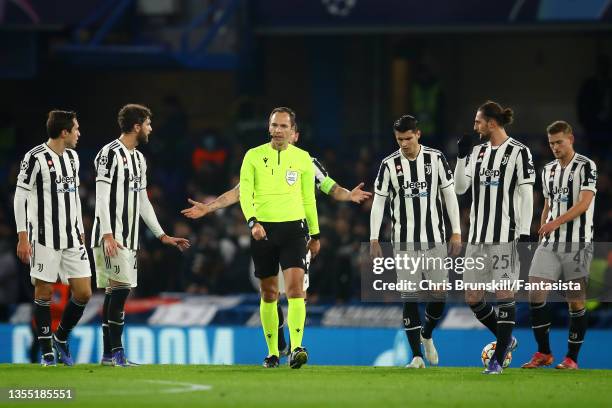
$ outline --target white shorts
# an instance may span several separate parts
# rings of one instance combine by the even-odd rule
[[[30,266],[31,283],[35,285],[35,279],[56,284],[58,276],[63,284],[69,284],[68,279],[75,278],[91,277],[91,273],[88,255],[85,247],[82,245],[77,248],[69,248],[57,250],[42,245],[37,242],[32,242],[32,254]]]
[[[560,279],[567,281],[588,277],[593,256],[593,244],[586,244],[572,243],[569,251],[559,250],[554,251],[552,243],[546,246],[541,245],[536,249],[529,273],[529,277],[537,277],[555,281]]]
[[[466,269],[463,275],[463,281],[471,283],[487,283],[491,282],[498,283],[502,281],[507,281],[514,282],[518,280],[520,275],[520,265],[515,241],[507,243],[483,244],[468,244],[465,257],[474,259],[479,258],[482,262],[483,268],[478,268]]]
[[[445,266],[445,260],[448,255],[447,243],[437,243],[433,248],[420,250],[409,250],[405,251],[399,250],[394,250],[394,258],[400,257],[400,262],[396,266],[397,282],[402,283],[411,282],[411,286],[415,290],[406,290],[401,293],[414,293],[423,291],[420,287],[422,280],[428,283],[440,284],[448,280],[448,271]]]
[[[137,251],[125,248],[117,248],[117,255],[113,257],[106,257],[102,246],[99,247],[94,247],[93,251],[96,270],[96,283],[98,288],[105,288],[110,286],[109,280],[130,284],[132,288],[137,286]]]

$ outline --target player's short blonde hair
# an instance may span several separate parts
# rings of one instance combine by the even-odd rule
[[[568,122],[560,120],[557,120],[549,125],[546,130],[549,135],[553,135],[561,132],[565,134],[573,134],[573,129],[572,127]]]

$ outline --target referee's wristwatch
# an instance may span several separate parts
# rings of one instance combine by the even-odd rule
[[[251,217],[247,222],[249,229],[252,229],[258,221],[256,218],[257,217]]]

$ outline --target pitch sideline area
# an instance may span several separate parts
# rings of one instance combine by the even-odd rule
[[[66,401],[20,401],[8,400],[8,389],[73,389],[72,406],[87,407],[131,407],[248,406],[270,407],[275,406],[386,406],[466,407],[493,406],[499,407],[568,406],[604,406],[610,403],[609,386],[612,381],[612,370],[581,370],[570,372],[551,369],[526,370],[508,369],[500,376],[484,376],[479,367],[461,368],[431,368],[416,370],[393,367],[307,366],[299,370],[292,370],[284,366],[278,369],[265,369],[253,366],[151,365],[127,368],[104,367],[97,365],[79,365],[71,368],[63,366],[44,368],[37,365],[17,364],[0,364],[1,406],[34,406],[66,404]]]

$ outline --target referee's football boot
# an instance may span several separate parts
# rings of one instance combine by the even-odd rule
[[[69,345],[67,341],[62,342],[56,338],[55,333],[52,338],[52,345],[57,355],[57,359],[59,363],[62,363],[67,366],[73,366],[74,362],[71,356],[69,349]]]
[[[290,353],[288,361],[289,365],[292,369],[299,369],[303,365],[307,363],[308,359],[308,353],[305,347],[297,347]]]
[[[265,358],[263,362],[263,367],[268,368],[275,368],[279,367],[279,357],[275,355],[270,355]]]

